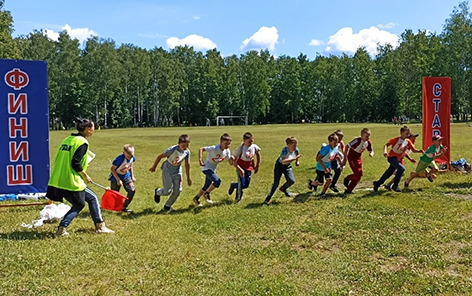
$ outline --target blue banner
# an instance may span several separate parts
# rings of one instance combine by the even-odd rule
[[[7,60],[0,59],[0,194],[39,193],[47,191],[47,185],[49,178],[49,129],[47,75],[47,62],[39,61]]]

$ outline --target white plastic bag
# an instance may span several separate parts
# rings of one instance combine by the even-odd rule
[[[58,205],[54,204],[52,204],[46,205],[40,212],[40,218],[37,220],[32,221],[32,224],[28,224],[22,223],[21,227],[32,228],[36,228],[41,226],[45,223],[53,223],[62,219],[66,213],[70,210],[71,207],[65,204],[62,203]]]

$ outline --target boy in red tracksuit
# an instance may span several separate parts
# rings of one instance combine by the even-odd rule
[[[347,161],[348,163],[353,172],[354,173],[344,178],[344,184],[346,188],[345,194],[350,194],[356,186],[360,181],[363,175],[362,166],[362,160],[361,156],[363,151],[367,149],[369,152],[369,156],[373,157],[374,153],[372,144],[370,140],[371,133],[369,129],[365,128],[361,130],[361,136],[354,139],[345,147],[344,151],[345,159],[344,157],[343,167]]]

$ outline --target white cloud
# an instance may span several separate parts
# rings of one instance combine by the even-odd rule
[[[67,32],[72,39],[78,39],[81,43],[87,39],[91,36],[97,36],[96,32],[87,28],[71,28],[67,23],[65,26],[60,29],[63,31],[67,31]],[[57,41],[59,37],[59,33],[49,29],[44,30],[47,36],[52,40]]]
[[[343,28],[330,37],[325,50],[328,53],[346,53],[348,54],[355,53],[359,47],[365,47],[366,51],[373,55],[377,54],[377,44],[383,45],[390,44],[394,47],[398,46],[399,36],[395,34],[382,30],[381,30],[373,26],[367,29],[363,29],[357,33],[353,33],[352,28],[348,27]]]
[[[324,44],[324,41],[322,40],[312,39],[309,44],[309,46],[319,46]]]
[[[201,17],[199,16],[195,16],[191,18],[194,20],[200,20]]]
[[[183,45],[193,46],[195,50],[207,50],[216,48],[217,46],[214,42],[209,39],[195,34],[192,34],[182,39],[175,37],[168,38],[166,41],[167,45],[170,49],[172,49],[178,46],[185,46]]]
[[[254,50],[268,49],[274,52],[275,46],[278,42],[278,37],[279,37],[277,28],[275,26],[267,27],[263,26],[255,33],[249,38],[244,40],[240,48],[245,51]]]
[[[383,29],[388,29],[392,28],[396,26],[396,24],[392,22],[388,22],[390,23],[384,24],[386,25],[382,24],[377,25],[378,28]]]

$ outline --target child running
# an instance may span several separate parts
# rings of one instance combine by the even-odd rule
[[[351,194],[356,186],[360,181],[363,175],[362,164],[362,154],[365,150],[369,151],[369,156],[373,157],[374,153],[372,144],[370,140],[371,132],[367,127],[361,130],[361,136],[354,139],[346,146],[344,151],[345,159],[343,163],[344,166],[346,161],[347,161],[353,173],[344,178],[344,184],[346,188],[345,194]]]
[[[232,182],[227,194],[232,195],[235,189],[237,189],[237,191],[235,200],[238,204],[241,200],[243,195],[243,190],[249,187],[251,179],[252,171],[256,174],[258,172],[261,160],[260,147],[254,143],[254,136],[248,132],[243,135],[243,142],[233,153],[230,160],[230,164],[232,164],[237,168],[238,183]],[[254,156],[256,156],[256,162],[258,163],[254,164]]]
[[[221,180],[216,174],[217,167],[219,163],[225,160],[225,159],[229,161],[231,154],[229,149],[232,140],[230,136],[226,133],[220,137],[220,144],[212,146],[204,147],[199,148],[199,162],[202,167],[202,171],[205,176],[205,182],[203,187],[193,199],[194,204],[201,207],[202,205],[198,199],[203,195],[207,203],[212,204],[213,202],[210,197],[210,194],[214,189],[219,187],[221,183]],[[203,163],[203,151],[207,151],[207,159]]]
[[[401,160],[401,164],[404,165],[404,157],[406,158],[411,162],[415,164],[417,163],[417,161],[409,156],[410,155],[412,151],[410,149],[406,149],[404,156]],[[391,190],[391,186],[393,183],[395,178],[396,172],[396,171],[393,173],[394,175],[388,183],[384,186],[386,190]],[[414,144],[415,144],[416,138],[420,135],[418,134],[413,134],[411,133],[409,137],[410,141]]]
[[[319,196],[321,198],[326,198],[326,192],[330,185],[332,180],[331,167],[331,163],[335,158],[338,154],[338,139],[337,134],[333,133],[328,136],[329,145],[323,146],[317,154],[316,160],[317,160],[316,168],[316,172],[317,176],[313,182],[310,178],[308,181],[308,187],[311,191],[318,186],[324,185],[323,189]],[[324,179],[326,179],[326,183],[324,183]]]
[[[338,193],[339,191],[336,186],[337,182],[338,181],[344,166],[342,164],[345,157],[343,154],[345,148],[345,144],[343,141],[344,133],[340,130],[338,130],[334,133],[337,135],[338,139],[338,151],[339,159],[338,157],[331,162],[331,166],[334,172],[334,175],[331,183],[330,188],[332,191]]]
[[[395,177],[393,185],[392,190],[397,192],[401,192],[400,186],[398,186],[405,169],[400,161],[404,154],[406,149],[410,149],[415,153],[423,153],[423,150],[419,150],[415,148],[413,144],[408,137],[411,133],[409,127],[403,126],[400,130],[400,137],[393,138],[388,140],[388,141],[384,146],[384,156],[387,157],[388,161],[390,165],[379,180],[373,182],[373,191],[378,191],[378,188],[392,175],[395,170],[397,171]],[[387,153],[388,146],[392,146],[391,150]]]
[[[410,182],[420,174],[426,171],[426,176],[429,181],[433,182],[432,174],[433,174],[439,171],[438,167],[434,160],[434,159],[439,157],[443,155],[447,151],[447,147],[442,146],[442,139],[444,138],[438,135],[434,135],[432,139],[433,144],[431,145],[421,157],[417,165],[416,171],[412,173],[410,177],[404,184],[405,188],[409,187]],[[428,173],[427,168],[431,166],[431,170]]]
[[[129,144],[125,144],[123,149],[123,153],[116,157],[112,163],[109,179],[111,183],[111,189],[119,192],[122,185],[123,185],[127,193],[127,199],[123,205],[122,212],[132,213],[133,212],[127,208],[132,201],[135,194],[135,189],[134,182],[136,182],[136,179],[134,175],[133,165],[136,160],[134,154],[135,150],[133,146]]]
[[[171,146],[157,157],[153,165],[149,170],[154,173],[161,159],[166,158],[161,167],[162,173],[163,188],[156,188],[155,191],[154,199],[156,203],[160,203],[160,197],[170,195],[164,207],[164,211],[171,212],[175,210],[172,207],[182,191],[182,173],[181,164],[185,159],[185,166],[188,186],[191,186],[192,182],[190,178],[190,150],[188,149],[190,141],[188,135],[184,134],[178,138],[178,145]]]
[[[272,185],[271,189],[264,202],[264,204],[269,205],[272,201],[271,199],[277,188],[280,182],[282,174],[284,175],[286,180],[285,184],[278,189],[286,195],[284,196],[290,197],[291,193],[287,189],[294,184],[295,180],[293,175],[291,163],[294,161],[296,166],[299,166],[299,158],[303,155],[299,154],[299,150],[297,146],[298,142],[295,137],[288,137],[286,141],[287,146],[283,148],[280,156],[276,161],[274,169],[274,181]]]

